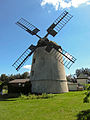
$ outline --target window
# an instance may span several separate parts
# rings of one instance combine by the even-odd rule
[[[35,57],[33,60],[33,65],[35,62]]]

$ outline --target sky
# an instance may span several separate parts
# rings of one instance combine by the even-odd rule
[[[8,74],[6,75],[15,74],[26,72],[29,72],[31,67],[32,61],[32,55],[29,59],[21,69],[17,72],[13,66],[12,68],[12,65],[23,52],[32,44],[36,45],[38,40],[38,38],[29,34],[15,24],[21,17],[25,18],[27,20],[41,30],[38,34],[42,37],[47,33],[46,30],[63,11],[66,10],[71,14],[73,15],[73,17],[67,24],[54,38],[51,36],[47,37],[51,40],[54,41],[61,46],[65,50],[75,57],[77,59],[70,69],[65,68],[67,76],[69,74],[74,74],[76,70],[76,69],[85,68],[90,68],[90,0],[26,0],[0,0],[0,75],[3,74]]]

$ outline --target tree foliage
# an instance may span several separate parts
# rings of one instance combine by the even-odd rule
[[[83,100],[84,103],[89,103],[90,91],[90,84],[87,88],[87,92],[84,94],[86,95]]]
[[[28,72],[24,72],[21,77],[24,79],[28,78],[29,77],[29,73]]]
[[[3,83],[4,82],[8,81],[8,76],[6,74],[2,74],[0,77],[0,79]]]
[[[82,73],[88,76],[90,76],[90,69],[86,68],[85,69],[83,68],[79,69],[76,70],[76,75],[77,77]]]
[[[6,82],[16,79],[24,79],[29,78],[29,73],[27,72],[22,73],[24,74],[18,74],[14,75],[12,74],[7,76],[6,74],[1,74],[0,79],[1,82]]]
[[[74,75],[69,74],[71,75],[66,76],[68,82],[71,82],[76,83],[77,81],[75,73]]]
[[[86,110],[84,110],[79,112],[77,115],[77,120],[90,120],[90,109]]]

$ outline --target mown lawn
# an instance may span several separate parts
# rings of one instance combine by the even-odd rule
[[[84,90],[82,93],[82,91],[80,92],[72,92],[61,94],[57,94],[50,98],[46,99],[27,99],[17,98],[13,98],[2,100],[0,102],[0,120],[75,120],[77,119],[76,115],[81,111],[90,109],[90,103],[83,103],[84,94]]]

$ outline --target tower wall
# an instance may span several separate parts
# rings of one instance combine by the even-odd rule
[[[31,70],[30,79],[32,86],[32,92],[35,93],[59,93],[68,92],[68,88],[67,83],[65,72],[64,65],[62,64],[61,63],[58,59],[55,59],[59,56],[61,56],[62,59],[62,54],[59,53],[55,50],[53,48],[49,54],[45,49],[45,47],[39,47],[39,49],[38,47],[34,53],[32,62],[32,66]]]

